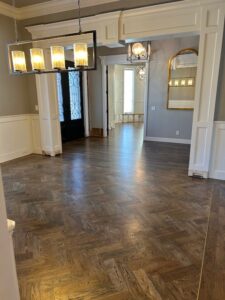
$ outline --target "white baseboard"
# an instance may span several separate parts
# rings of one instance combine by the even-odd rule
[[[210,178],[220,180],[225,180],[225,171],[215,171],[211,173],[210,174]]]
[[[2,163],[14,159],[28,155],[34,153],[40,154],[41,152],[40,134],[39,123],[39,119],[38,115],[23,114],[25,115],[1,116],[0,119],[0,163]]]
[[[209,178],[209,172],[201,170],[200,169],[199,167],[198,171],[191,169],[189,169],[188,174],[188,176],[192,177],[193,176],[199,176],[205,179]]]
[[[184,144],[191,144],[191,140],[187,139],[180,139],[170,138],[154,137],[145,137],[144,140],[146,141],[161,142],[169,143]]]

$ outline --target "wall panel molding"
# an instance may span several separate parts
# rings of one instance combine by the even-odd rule
[[[119,42],[119,21],[121,12],[120,11],[116,12],[108,13],[89,17],[82,18],[82,31],[97,30],[97,38],[98,46],[103,45],[108,45],[112,47],[122,46]],[[71,34],[79,31],[79,23],[77,18],[72,20],[62,21],[48,24],[44,24],[25,27],[31,34],[33,39],[39,39],[47,37],[50,37],[67,34]]]
[[[27,114],[23,115],[4,116],[0,117],[0,141],[1,139],[0,148],[0,163],[2,163],[14,159],[28,155],[34,153],[41,154],[40,144],[39,115],[34,115]]]
[[[214,134],[213,143],[212,154],[210,171],[210,175],[209,177],[214,179],[225,180],[225,121],[223,122],[218,121],[214,123]]]

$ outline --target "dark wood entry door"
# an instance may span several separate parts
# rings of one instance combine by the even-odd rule
[[[71,72],[69,73],[63,73],[57,74],[57,80],[59,111],[61,127],[62,142],[64,143],[70,141],[80,138],[84,137],[84,125],[83,106],[82,83],[82,72]],[[73,67],[73,63],[68,61],[66,63],[67,68]]]

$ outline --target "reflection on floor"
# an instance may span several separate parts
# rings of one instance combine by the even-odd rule
[[[183,299],[192,300],[197,298],[198,287],[212,191],[217,182],[194,179],[187,177],[189,146],[147,142],[142,144],[143,128],[139,125],[128,124],[115,128],[108,139],[92,138],[65,144],[63,155],[55,158],[32,155],[3,165],[3,172],[9,218],[14,219],[17,224],[14,237],[17,266],[22,300],[68,300],[93,299],[104,300]]]

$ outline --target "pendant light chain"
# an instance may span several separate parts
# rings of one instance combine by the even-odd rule
[[[17,43],[19,41],[18,32],[18,26],[16,16],[14,18],[14,25],[15,39]],[[16,6],[16,0],[12,0],[12,5],[14,8],[15,10]]]
[[[79,33],[81,33],[82,32],[81,27],[81,13],[80,0],[78,0],[78,11],[79,25]]]

